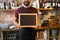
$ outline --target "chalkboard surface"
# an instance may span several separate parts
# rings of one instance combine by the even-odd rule
[[[37,14],[19,14],[19,25],[22,26],[26,26],[24,27],[29,26],[36,26],[36,24]]]

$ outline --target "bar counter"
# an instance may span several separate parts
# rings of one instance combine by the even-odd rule
[[[54,26],[45,26],[34,29],[38,31],[44,30],[51,29],[60,29],[60,25],[56,25]],[[15,31],[19,29],[3,29],[1,30],[0,31]]]
[[[18,29],[2,29],[4,30],[0,30],[2,38],[2,40],[5,40],[8,36],[3,36],[6,35],[11,34],[9,35],[14,34],[17,34],[16,38],[16,39],[20,39],[18,38],[17,37],[19,37],[18,32],[19,34],[18,30],[19,31]],[[49,37],[49,30],[52,29],[60,29],[60,25],[57,25],[53,26],[48,26],[40,27],[35,29],[36,31],[36,33],[37,31],[39,36],[37,37],[40,38],[41,34],[40,30],[41,31],[48,30],[47,34],[49,39],[50,35]],[[57,37],[59,37],[60,39],[60,36]],[[59,34],[60,35],[60,31]],[[10,37],[11,36],[9,36],[9,37]]]

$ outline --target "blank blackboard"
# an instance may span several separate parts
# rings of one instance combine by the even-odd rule
[[[22,27],[32,27],[37,25],[37,14],[35,13],[20,13],[19,16],[19,25]]]

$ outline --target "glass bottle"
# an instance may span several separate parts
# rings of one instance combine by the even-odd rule
[[[40,1],[40,8],[44,8],[43,7],[42,4],[43,6],[43,1],[42,0],[38,0]]]
[[[45,0],[43,3],[44,8],[51,8],[52,6],[52,2],[49,0]]]
[[[6,3],[4,1],[4,9],[6,9]]]
[[[47,2],[47,8],[51,8],[52,6],[52,2],[49,0]]]
[[[53,9],[54,8],[58,8],[58,1],[54,1],[52,4]]]
[[[43,0],[43,8],[47,8],[46,7],[47,0]]]
[[[9,1],[9,9],[11,9],[11,5]]]

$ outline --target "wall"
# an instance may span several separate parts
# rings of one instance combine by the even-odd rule
[[[6,10],[2,11],[0,9],[0,29],[4,29],[10,27],[8,26],[13,24],[13,23],[15,10],[12,10],[8,11],[10,10],[4,11]]]

